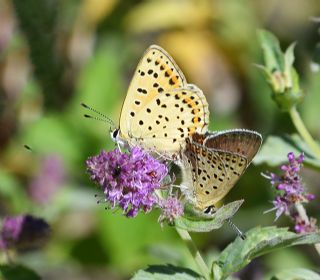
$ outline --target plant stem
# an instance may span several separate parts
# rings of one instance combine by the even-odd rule
[[[206,280],[210,280],[210,274],[209,270],[200,253],[194,243],[188,231],[182,229],[176,228],[176,230],[182,239],[186,244],[197,265],[200,271]]]
[[[300,217],[304,220],[306,224],[309,224],[310,222],[308,215],[307,217],[306,211],[304,207],[301,203],[297,203],[296,202],[295,207]],[[319,255],[320,255],[320,243],[315,243],[317,244],[314,244],[316,250]]]
[[[304,123],[301,118],[300,115],[297,110],[296,107],[292,107],[289,112],[291,118],[294,125],[295,125],[296,129],[302,138],[308,145],[310,148],[314,153],[316,157],[320,159],[320,148],[319,146],[312,137],[311,135],[305,126]]]

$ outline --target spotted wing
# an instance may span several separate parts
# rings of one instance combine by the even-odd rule
[[[247,159],[248,165],[249,165],[261,146],[262,140],[262,136],[258,133],[254,131],[243,129],[235,129],[231,130],[222,131],[215,133],[207,133],[206,137],[203,142],[203,145],[210,149],[222,151],[229,152],[233,154],[238,154],[243,156]]]
[[[160,153],[169,154],[177,152],[185,145],[185,139],[194,133],[205,133],[209,120],[209,114],[208,105],[204,95],[200,89],[193,85],[189,85],[185,88],[165,91],[147,102],[142,102],[138,105],[139,109],[132,118],[129,129],[131,138],[138,141],[148,148],[154,149]]]
[[[185,157],[185,166],[187,167],[182,169],[183,175],[183,182],[182,184],[186,186],[196,207],[203,210],[219,201],[228,193],[238,180],[245,170],[248,164],[247,159],[241,155],[224,151],[213,150],[197,143],[191,142],[188,138],[184,155]]]
[[[136,69],[128,90],[127,95],[122,108],[120,119],[120,129],[122,137],[126,139],[131,137],[130,133],[135,137],[135,133],[131,131],[132,127],[136,127],[132,123],[136,121],[136,115],[139,114],[145,105],[155,101],[156,98],[167,92],[171,92],[175,89],[186,87],[186,81],[184,75],[169,54],[160,47],[152,44],[146,51],[140,61]]]

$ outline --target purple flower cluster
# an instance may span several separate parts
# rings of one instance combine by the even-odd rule
[[[34,217],[30,215],[17,215],[19,216],[5,217],[2,223],[2,227],[0,233],[0,249],[6,250],[11,248],[20,249],[29,249],[41,246],[47,241],[50,234],[50,227],[43,219]]]
[[[161,182],[168,173],[166,165],[158,161],[138,147],[134,147],[129,153],[123,153],[116,149],[110,152],[102,151],[99,155],[91,157],[86,161],[87,169],[92,180],[99,184],[103,189],[105,196],[105,201],[109,204],[111,208],[118,206],[122,208],[127,217],[135,217],[140,209],[145,212],[149,212],[158,200],[155,194],[155,190],[160,188]]]
[[[160,216],[158,221],[162,224],[166,220],[169,224],[173,224],[174,219],[179,217],[183,215],[184,211],[183,206],[180,200],[179,200],[175,197],[168,197],[170,198],[159,200],[159,205],[162,210],[162,212]]]
[[[276,210],[276,220],[283,214],[290,216],[295,223],[295,228],[296,232],[300,233],[308,231],[308,227],[314,227],[315,223],[314,222],[314,226],[311,225],[311,221],[307,221],[301,217],[298,210],[296,206],[299,204],[308,202],[314,199],[315,197],[313,194],[307,193],[302,183],[302,179],[299,173],[301,170],[304,159],[304,155],[302,154],[296,158],[294,154],[291,152],[287,154],[288,160],[288,164],[280,166],[281,171],[282,170],[283,174],[279,175],[272,173],[267,177],[270,181],[272,185],[277,191],[277,195],[273,201],[274,208],[268,211]]]
[[[280,176],[273,173],[270,174],[271,183],[279,193],[273,202],[275,209],[277,209],[276,216],[277,220],[282,213],[289,215],[290,209],[295,203],[300,203],[307,202],[314,199],[315,195],[306,193],[305,189],[302,183],[301,177],[299,173],[302,167],[302,164],[304,160],[304,156],[302,153],[299,157],[295,158],[294,154],[291,152],[287,154],[288,160],[288,165],[282,165],[280,169],[284,172]]]
[[[293,218],[295,225],[295,227],[294,228],[297,233],[301,233],[316,232],[318,229],[316,225],[317,221],[316,219],[311,217],[309,220],[310,221],[305,221],[301,216],[297,214]]]

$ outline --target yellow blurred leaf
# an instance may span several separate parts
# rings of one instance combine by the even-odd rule
[[[177,1],[167,0],[160,1],[156,0],[150,0],[148,1],[136,6],[129,14],[126,19],[125,25],[128,30],[132,32],[143,32],[166,28],[192,26],[192,27],[205,25],[212,17],[212,10],[211,1],[203,0],[196,1],[182,0]]]
[[[94,26],[96,25],[111,12],[118,2],[118,0],[84,0],[82,4],[81,11],[81,18],[86,22]]]

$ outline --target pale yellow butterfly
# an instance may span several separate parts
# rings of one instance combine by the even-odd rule
[[[185,144],[185,139],[195,133],[206,133],[209,120],[209,115],[208,104],[202,91],[194,85],[187,83],[183,74],[170,55],[159,46],[153,45],[146,50],[137,67],[131,82],[121,111],[119,128],[112,132],[112,136],[115,141],[122,145],[128,144],[130,146],[139,145],[145,148],[153,150],[160,154],[170,157],[177,156]]]
[[[242,129],[234,129],[201,135],[196,133],[186,140],[186,147],[182,154],[182,168],[183,180],[182,184],[184,192],[188,199],[193,203],[196,208],[205,212],[224,197],[233,187],[249,165],[261,146],[262,138],[260,134],[254,131]]]

